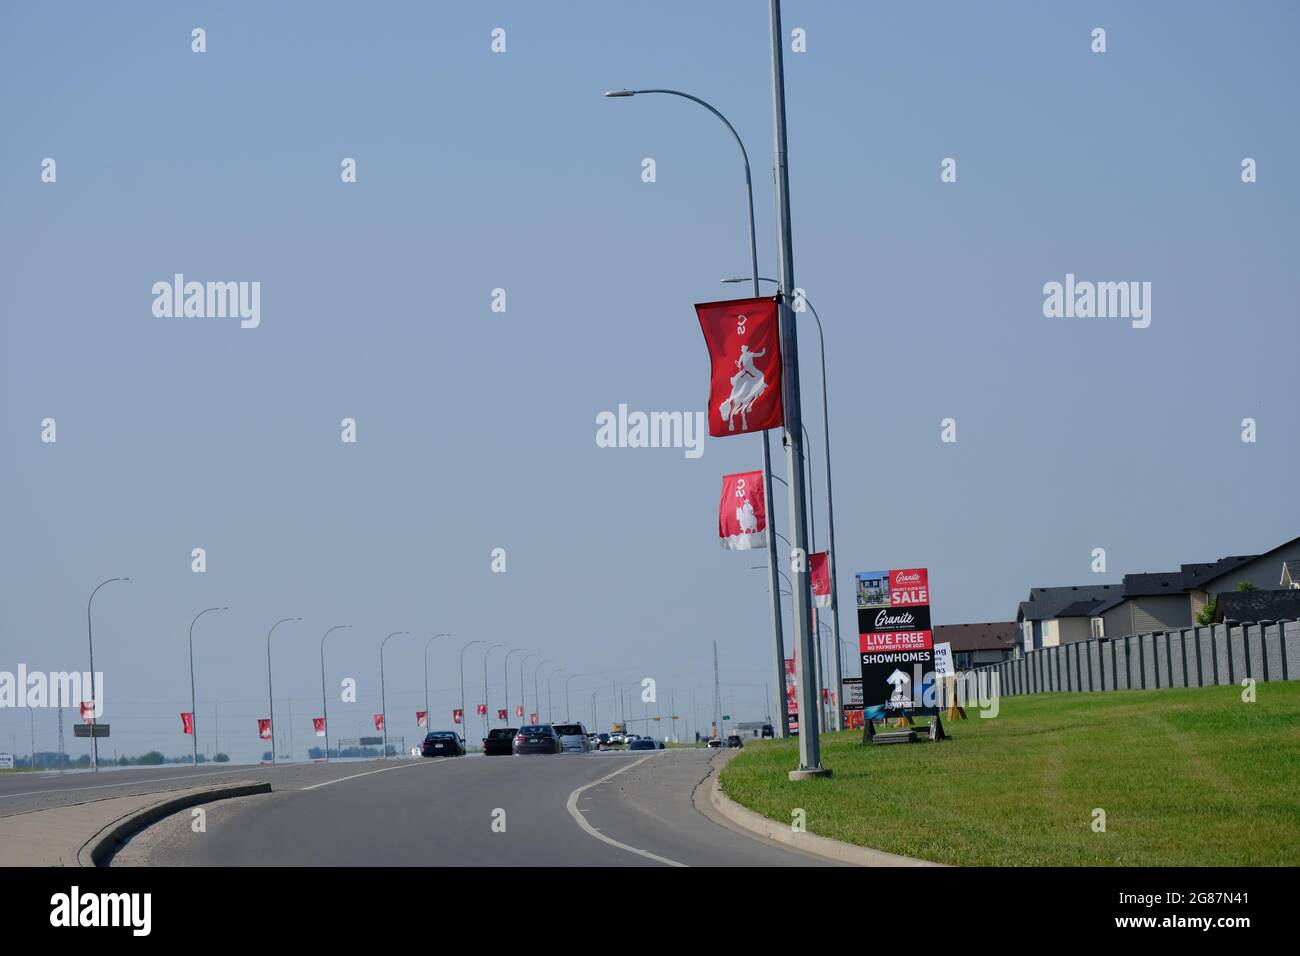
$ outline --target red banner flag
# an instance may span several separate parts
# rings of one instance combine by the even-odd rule
[[[315,735],[319,737],[324,737],[326,733],[326,719],[323,717],[314,717],[312,720]]]
[[[262,739],[272,739],[272,727],[270,719],[258,719],[258,725],[259,737]]]
[[[82,720],[87,724],[93,724],[95,719],[94,714],[95,706],[93,701],[82,701],[80,705],[80,715]]]
[[[377,731],[384,731],[384,714],[374,714],[373,719],[376,732]]]
[[[813,602],[816,607],[830,607],[832,602],[830,572],[827,552],[816,552],[809,554],[809,568],[811,576],[811,587],[813,598]]]
[[[187,735],[194,735],[193,712],[180,712],[183,728],[183,733]]]
[[[453,709],[453,723],[460,725],[463,721],[463,711],[459,708]]]
[[[427,711],[416,711],[417,727],[426,728],[428,723],[427,718]]]
[[[480,716],[486,716],[487,712],[487,704],[481,703],[476,705],[476,713]]]
[[[530,713],[530,724],[534,724],[534,725],[538,723],[538,713]]]
[[[524,706],[521,704],[515,706],[515,716],[521,719],[524,715]]]
[[[498,719],[503,721],[507,720],[507,715],[508,713],[506,709],[498,709]]]
[[[709,435],[722,437],[780,427],[783,423],[781,391],[781,360],[777,302],[772,298],[753,298],[699,304],[695,307],[710,355],[711,377],[708,407]]]
[[[746,550],[766,547],[767,522],[763,475],[762,470],[723,476],[719,515],[719,533],[721,546],[728,550]]]

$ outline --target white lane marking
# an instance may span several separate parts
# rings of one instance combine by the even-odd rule
[[[618,848],[674,867],[686,867],[684,864],[620,842],[605,835],[587,821],[577,805],[578,799],[583,792],[604,782],[651,759],[658,754],[653,754],[625,766],[599,779],[572,791],[566,804],[566,808],[583,830],[593,837]]]
[[[119,788],[146,785],[158,782],[192,779],[209,776],[220,775],[238,775],[238,770],[213,770],[213,771],[166,777],[150,777],[117,783],[68,788],[49,788],[42,790],[4,794],[0,794],[0,799],[19,797],[33,795],[54,795],[93,790]]]
[[[403,769],[415,766],[422,766],[427,764],[421,763],[407,763],[378,769],[355,774],[327,781],[313,785],[301,788],[299,792],[304,792],[369,775],[399,769]]]

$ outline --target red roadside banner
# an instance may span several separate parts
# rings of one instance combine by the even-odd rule
[[[781,358],[777,303],[775,298],[751,298],[697,304],[695,308],[710,356],[710,388],[707,413],[710,436],[723,437],[779,427],[784,423],[781,393]]]

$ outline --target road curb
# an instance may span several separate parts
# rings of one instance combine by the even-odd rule
[[[826,859],[855,866],[878,867],[941,867],[945,865],[850,844],[810,833],[793,831],[790,826],[771,819],[740,805],[725,795],[720,786],[720,770],[736,754],[736,750],[717,755],[710,763],[710,775],[707,781],[709,806],[721,816],[738,827],[756,836]]]
[[[198,805],[236,797],[273,792],[269,782],[244,781],[187,790],[132,812],[107,824],[81,845],[76,855],[78,865],[84,867],[104,867],[113,854],[133,836],[154,823],[172,814]]]

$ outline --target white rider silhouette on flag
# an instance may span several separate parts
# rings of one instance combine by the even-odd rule
[[[719,405],[720,416],[728,423],[728,431],[734,431],[734,417],[738,412],[742,420],[742,429],[748,430],[747,414],[767,389],[766,381],[762,371],[755,366],[755,359],[765,356],[767,349],[753,353],[746,344],[742,344],[739,358],[734,362],[739,371],[730,380],[733,392]]]

